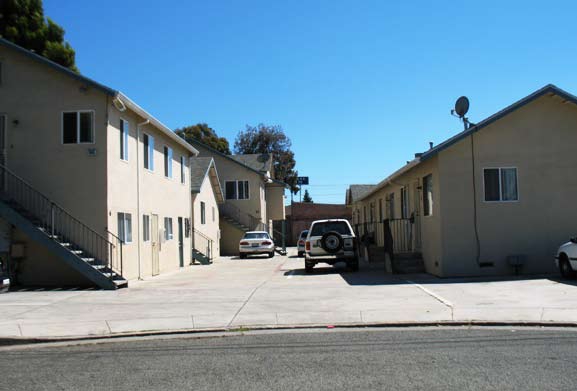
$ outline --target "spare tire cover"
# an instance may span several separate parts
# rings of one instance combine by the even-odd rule
[[[342,237],[339,233],[334,231],[331,231],[324,234],[321,239],[321,247],[328,253],[333,254],[337,252],[342,249],[344,242]]]

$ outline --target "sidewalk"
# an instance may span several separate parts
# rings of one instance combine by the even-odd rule
[[[117,291],[34,291],[16,292],[0,295],[0,338],[68,338],[154,332],[220,330],[259,327],[293,327],[346,325],[457,324],[479,322],[549,324],[577,324],[577,281],[562,281],[548,278],[526,279],[469,280],[461,279],[444,280],[425,275],[387,276],[374,269],[353,273],[329,267],[319,267],[310,275],[304,273],[302,258],[276,256],[275,258],[241,260],[224,258],[209,266],[193,266],[172,274],[130,283],[129,288]]]

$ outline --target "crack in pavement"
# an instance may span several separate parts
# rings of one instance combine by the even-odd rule
[[[451,311],[452,311],[454,307],[452,303],[440,296],[429,290],[420,284],[417,283],[409,280],[405,280],[409,283],[412,284],[426,293],[430,296],[444,305],[451,309]]]

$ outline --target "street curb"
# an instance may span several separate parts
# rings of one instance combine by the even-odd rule
[[[86,342],[93,341],[94,343],[110,341],[117,339],[126,338],[175,336],[180,335],[187,336],[196,335],[200,338],[214,336],[214,333],[225,333],[231,336],[236,335],[241,335],[246,332],[271,330],[289,332],[294,330],[321,329],[384,328],[409,328],[432,327],[531,327],[554,328],[577,328],[577,322],[551,322],[521,321],[449,321],[427,322],[401,322],[379,323],[347,323],[330,325],[326,324],[310,324],[289,326],[285,325],[273,326],[242,326],[215,328],[197,329],[159,330],[118,333],[103,335],[98,335],[55,337],[0,337],[0,348],[13,346],[74,342]]]

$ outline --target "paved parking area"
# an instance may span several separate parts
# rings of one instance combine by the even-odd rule
[[[577,282],[557,280],[553,278],[476,280],[458,279],[439,279],[426,275],[393,276],[384,274],[380,268],[365,269],[355,274],[342,268],[317,266],[312,274],[305,274],[303,260],[295,257],[295,249],[289,249],[289,255],[241,260],[234,257],[224,257],[209,266],[192,266],[171,274],[129,283],[129,288],[116,291],[23,291],[0,295],[0,337],[59,337],[113,334],[163,330],[183,330],[261,326],[288,326],[395,323],[492,321],[519,322],[550,322],[577,323]]]

